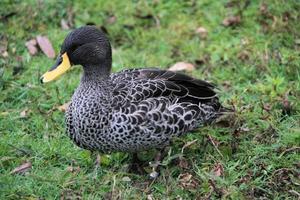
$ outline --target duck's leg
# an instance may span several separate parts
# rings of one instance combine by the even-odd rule
[[[96,153],[95,167],[95,169],[98,169],[100,167],[101,161],[101,155],[98,153]]]
[[[99,152],[93,151],[92,150],[91,155],[92,159],[95,160],[94,163],[94,168],[93,175],[94,173],[93,177],[96,178],[97,178],[98,172],[99,167],[100,169],[101,161],[101,156]]]
[[[141,174],[146,174],[146,172],[143,167],[143,163],[138,157],[137,153],[133,153],[131,163],[128,168],[128,170],[130,173]]]
[[[149,174],[151,179],[154,179],[158,177],[159,175],[159,174],[161,163],[164,157],[166,152],[166,148],[164,147],[156,150],[158,150],[158,152],[155,157],[153,164],[151,161],[150,165],[152,166],[152,172]]]

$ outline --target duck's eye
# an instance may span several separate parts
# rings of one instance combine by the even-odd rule
[[[81,46],[83,45],[81,44],[76,44],[74,45],[70,48],[71,53],[72,52],[74,51]]]

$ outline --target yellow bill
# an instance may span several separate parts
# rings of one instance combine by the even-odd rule
[[[44,83],[49,82],[56,79],[57,78],[61,75],[65,73],[69,68],[70,70],[71,64],[69,58],[67,54],[68,53],[63,53],[57,60],[54,66],[47,72],[41,77],[41,82]]]

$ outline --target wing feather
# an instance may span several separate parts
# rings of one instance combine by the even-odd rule
[[[217,102],[218,98],[216,92],[214,91],[215,87],[214,85],[205,81],[198,79],[193,78],[187,75],[181,73],[164,70],[153,68],[147,69],[136,69],[126,70],[112,75],[111,78],[114,88],[113,87],[114,101],[115,103],[120,105],[125,103],[127,103],[123,101],[131,102],[138,102],[149,98],[162,97],[166,97],[171,100],[175,100],[178,102],[190,102],[195,104],[211,102],[212,101]],[[121,102],[117,99],[124,99]],[[218,104],[215,106],[219,106]]]

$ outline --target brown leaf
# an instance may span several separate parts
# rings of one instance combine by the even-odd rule
[[[68,102],[62,105],[57,107],[58,110],[62,112],[65,112],[67,109],[70,103],[71,102]]]
[[[241,21],[241,17],[239,16],[231,16],[226,18],[225,18],[222,23],[223,25],[227,27],[229,26],[233,26],[238,25]]]
[[[183,157],[180,157],[179,160],[179,164],[178,164],[180,168],[185,169],[189,169],[190,167],[188,160]]]
[[[215,181],[211,179],[208,180],[208,181],[212,190],[211,192],[216,194],[214,195],[217,195],[218,199],[222,199],[220,198],[226,193],[228,193],[222,188],[218,188]]]
[[[106,20],[107,24],[112,24],[116,22],[117,18],[115,15],[111,15],[113,16],[109,16]]]
[[[272,109],[272,105],[268,103],[262,103],[262,109],[268,112],[270,112]]]
[[[267,4],[263,3],[260,5],[259,11],[260,9],[261,14],[265,15],[268,14],[268,8]]]
[[[193,64],[185,62],[178,62],[176,63],[168,69],[171,71],[175,71],[173,72],[180,71],[186,71],[190,72],[194,70],[195,68]]]
[[[69,189],[65,189],[61,192],[60,197],[61,200],[67,200],[74,199],[79,200],[83,199],[82,195],[82,191],[80,190],[75,190],[71,189],[67,188]]]
[[[237,182],[238,184],[247,183],[250,181],[253,176],[253,172],[249,170],[248,172],[247,170],[247,174],[242,176],[241,177]]]
[[[50,41],[49,40],[46,36],[37,36],[36,39],[38,44],[40,48],[46,56],[50,58],[54,58],[55,56],[55,52]]]
[[[250,59],[250,53],[246,50],[241,51],[238,55],[238,59],[240,59],[242,61],[246,61]]]
[[[37,43],[36,39],[32,39],[30,40],[25,43],[25,45],[27,48],[31,56],[32,55],[36,55],[38,51],[37,47]]]
[[[222,86],[223,86],[225,90],[227,90],[232,87],[232,83],[228,80],[227,81],[223,81]]]
[[[71,166],[69,166],[65,169],[69,172],[74,173],[78,173],[80,171],[80,167],[79,166],[75,167]]]
[[[11,174],[23,174],[28,171],[32,168],[32,166],[31,162],[26,162],[16,168],[9,173]]]
[[[200,35],[200,38],[205,39],[207,37],[208,33],[207,29],[203,27],[199,27],[196,29],[196,33]]]
[[[70,29],[70,25],[69,24],[65,19],[61,19],[60,24],[62,29],[65,30],[69,30]]]
[[[23,118],[27,117],[28,113],[29,113],[29,109],[27,108],[25,108],[22,112],[21,110],[20,117]]]
[[[286,115],[290,116],[292,112],[293,109],[291,104],[287,97],[285,97],[282,101],[282,115]]]
[[[218,177],[223,176],[224,172],[224,169],[221,163],[217,163],[214,167],[213,170],[213,174]]]
[[[181,174],[178,176],[179,180],[179,184],[182,188],[187,189],[196,189],[198,187],[199,183],[192,175],[188,173],[183,173],[185,174]]]
[[[108,191],[105,195],[104,193],[104,198],[102,199],[109,200],[120,200],[121,198],[121,192],[119,191],[114,190],[109,192]]]

